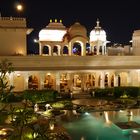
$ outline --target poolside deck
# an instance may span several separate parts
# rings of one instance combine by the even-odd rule
[[[119,128],[124,129],[129,129],[140,128],[140,124],[134,121],[131,121],[127,122],[118,122],[114,124],[117,125]]]

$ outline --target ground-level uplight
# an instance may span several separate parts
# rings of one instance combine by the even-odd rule
[[[51,123],[49,125],[50,130],[54,130],[54,125],[55,124]]]

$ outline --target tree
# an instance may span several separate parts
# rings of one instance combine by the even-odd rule
[[[13,66],[11,62],[10,62],[6,59],[5,59],[1,61],[0,66],[0,99],[1,101],[6,98],[7,95],[11,92],[14,87],[11,85],[9,85],[7,77],[7,75],[12,73],[13,71]]]

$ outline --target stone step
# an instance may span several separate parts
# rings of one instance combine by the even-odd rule
[[[78,93],[76,94],[72,94],[72,98],[81,99],[91,98],[91,95],[86,93]]]

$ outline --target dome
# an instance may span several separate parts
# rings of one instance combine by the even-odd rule
[[[67,29],[66,28],[62,23],[62,21],[58,22],[57,21],[56,19],[55,22],[50,21],[50,22],[46,28],[42,29],[39,33],[39,41],[62,41],[63,39],[63,37],[66,33]]]
[[[90,42],[99,40],[102,41],[106,41],[106,33],[99,25],[99,20],[97,20],[97,24],[95,28],[90,32]]]
[[[81,35],[79,36],[87,37],[87,31],[85,27],[78,22],[75,23],[70,27],[68,31],[71,37],[77,36]]]

